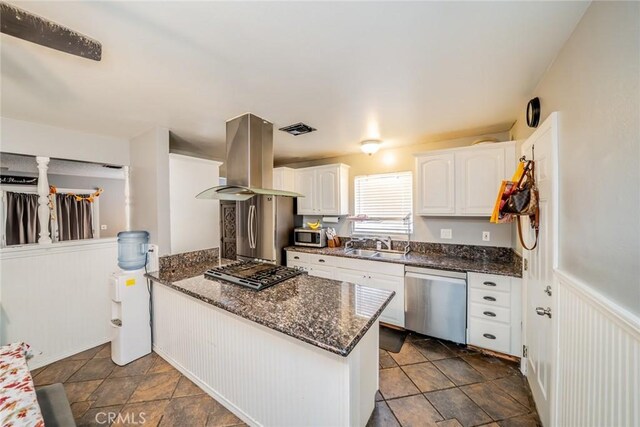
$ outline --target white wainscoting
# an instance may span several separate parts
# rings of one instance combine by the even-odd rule
[[[580,281],[562,272],[556,272],[558,280],[558,361],[556,426],[632,427],[640,425],[640,319],[621,308]]]
[[[375,393],[378,388],[378,322],[375,323],[347,358],[318,348],[252,322],[159,284],[153,283],[153,307],[154,350],[214,398],[250,425],[281,426],[365,426],[374,408]]]
[[[110,341],[110,301],[108,285],[109,275],[117,269],[117,240],[113,238],[78,242],[68,242],[45,245],[30,245],[0,250],[0,344],[23,340],[31,345],[35,356],[28,364],[34,369],[106,342]]]

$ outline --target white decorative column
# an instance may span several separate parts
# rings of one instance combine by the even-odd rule
[[[47,174],[48,166],[50,159],[46,157],[37,156],[36,159],[38,166],[39,174],[37,187],[39,196],[38,201],[38,218],[40,229],[38,244],[48,244],[52,243],[49,230],[50,218],[49,197],[49,186]]]
[[[125,197],[125,219],[126,231],[131,231],[131,208],[130,203],[131,205],[130,196],[130,166],[124,166],[123,169],[125,181],[124,195]]]

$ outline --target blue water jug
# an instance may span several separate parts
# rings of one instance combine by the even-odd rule
[[[149,233],[146,231],[125,231],[118,233],[118,266],[124,270],[136,270],[144,267],[146,263],[149,238]]]

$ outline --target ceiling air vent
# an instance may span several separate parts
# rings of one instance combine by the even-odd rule
[[[286,132],[292,135],[296,136],[316,131],[316,129],[301,122],[295,124],[280,128],[279,130]]]

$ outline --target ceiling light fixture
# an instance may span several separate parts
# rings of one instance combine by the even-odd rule
[[[365,153],[369,155],[371,155],[375,153],[379,150],[380,146],[382,143],[382,141],[373,139],[369,140],[366,140],[361,142],[361,150]]]

